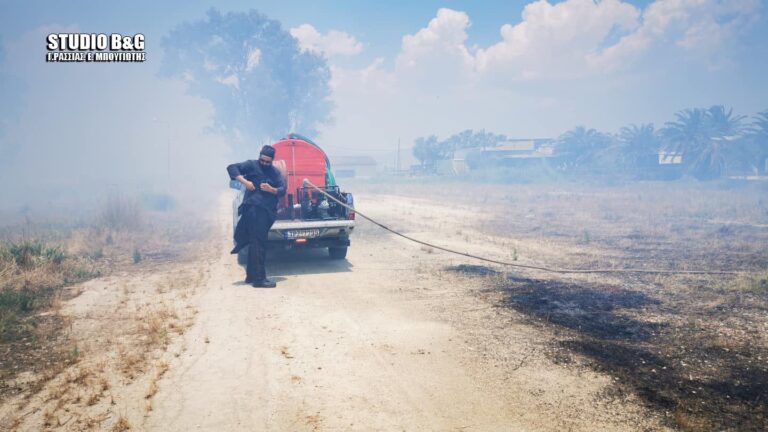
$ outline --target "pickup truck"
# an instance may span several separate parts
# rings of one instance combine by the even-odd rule
[[[354,200],[351,193],[343,192],[336,183],[331,169],[330,162],[324,151],[316,144],[307,138],[297,134],[290,134],[285,138],[273,144],[276,150],[273,165],[283,174],[286,184],[286,195],[279,200],[278,205],[277,218],[268,235],[268,249],[327,248],[331,259],[345,259],[350,242],[350,236],[355,226],[355,212],[338,204],[313,188],[304,185],[303,180],[307,179],[319,188],[335,198],[353,208]],[[230,187],[239,191],[233,201],[233,230],[239,220],[238,209],[243,200],[245,189],[239,182],[231,180]],[[247,261],[247,248],[243,248],[237,258],[241,264]]]

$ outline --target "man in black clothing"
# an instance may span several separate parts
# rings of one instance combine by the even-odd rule
[[[266,278],[265,261],[267,238],[268,232],[276,218],[278,198],[284,196],[286,191],[285,182],[279,171],[272,166],[275,153],[275,148],[266,144],[262,149],[258,160],[248,160],[244,162],[232,164],[227,167],[227,171],[231,179],[236,180],[245,186],[246,190],[243,201],[237,211],[241,217],[235,230],[235,248],[230,252],[236,255],[244,246],[249,246],[248,257],[245,282],[257,287],[276,287],[275,283]]]

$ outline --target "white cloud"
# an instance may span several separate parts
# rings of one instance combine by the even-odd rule
[[[232,87],[236,89],[239,89],[239,78],[234,74],[232,74],[225,77],[221,77],[217,78],[217,81],[225,85]]]
[[[364,68],[348,69],[332,65],[332,97],[336,107],[335,124],[324,129],[322,139],[331,143],[357,143],[360,136],[366,136],[366,145],[386,149],[399,139],[408,144],[416,137],[433,133],[452,133],[467,128],[482,128],[511,135],[554,136],[579,123],[599,128],[616,127],[632,122],[647,121],[661,122],[679,108],[708,102],[712,96],[725,94],[701,91],[702,83],[718,82],[715,75],[701,74],[695,82],[686,78],[692,64],[710,66],[711,58],[729,58],[739,42],[740,31],[756,21],[761,8],[760,0],[657,0],[642,9],[620,0],[567,0],[560,2],[538,0],[527,4],[518,20],[500,26],[500,40],[484,46],[469,46],[468,38],[472,23],[466,12],[442,8],[420,29],[402,37],[400,49],[394,60],[378,59]],[[735,103],[715,98],[722,103]]]
[[[394,75],[384,69],[384,58],[377,58],[366,67],[359,69],[345,69],[331,65],[331,76],[330,87],[335,91],[348,89],[352,85],[356,94],[361,95],[373,92],[385,92],[393,87],[392,82]]]
[[[258,48],[254,48],[249,51],[247,58],[246,72],[250,72],[254,68],[260,64],[261,52]]]
[[[335,30],[331,30],[325,34],[320,33],[311,24],[303,24],[289,30],[291,35],[298,40],[301,50],[326,55],[327,57],[338,56],[350,56],[358,54],[363,51],[363,44],[359,42],[352,36],[345,32]]]
[[[470,24],[469,16],[465,13],[445,8],[441,8],[427,26],[413,35],[407,35],[403,37],[401,51],[396,62],[399,69],[414,68],[429,61],[441,58],[454,60],[459,67],[472,67],[474,59],[465,45],[467,37],[466,31]]]
[[[515,25],[506,24],[501,27],[502,40],[486,49],[480,49],[476,55],[477,71],[485,73],[503,72],[507,78],[518,79],[556,78],[579,76],[587,72],[587,59],[596,52],[615,34],[625,34],[637,28],[640,11],[633,6],[616,0],[605,0],[598,2],[591,0],[570,0],[554,5],[543,0],[526,5],[522,14],[522,22]]]
[[[696,52],[705,56],[717,55],[724,51],[724,45],[735,38],[739,32],[758,20],[761,7],[759,0],[656,0],[643,11],[640,25],[636,31],[626,35],[614,45],[589,58],[593,66],[612,69],[627,64],[653,48],[673,45],[683,49],[689,53]]]
[[[444,8],[440,9],[424,28],[404,37],[395,64],[398,74],[415,74],[416,78],[435,77],[458,77],[466,82],[483,78],[511,84],[521,80],[569,79],[606,74],[627,66],[643,57],[651,48],[673,46],[703,55],[721,50],[740,30],[755,20],[760,8],[760,0],[657,0],[643,10],[620,0],[569,0],[553,4],[546,0],[538,0],[525,6],[520,23],[503,25],[500,29],[501,41],[486,47],[467,47],[466,42],[471,22],[467,13]]]

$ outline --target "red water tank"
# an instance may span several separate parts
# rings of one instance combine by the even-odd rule
[[[275,159],[275,166],[284,173],[286,181],[286,196],[280,200],[279,208],[287,208],[290,194],[290,202],[297,203],[296,190],[301,187],[305,178],[318,187],[326,187],[327,167],[327,157],[324,151],[317,146],[304,140],[287,138],[272,144],[276,150]]]

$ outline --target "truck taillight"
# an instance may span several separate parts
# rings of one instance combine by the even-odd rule
[[[348,214],[347,219],[350,220],[355,220],[355,212],[353,211],[349,211]]]

